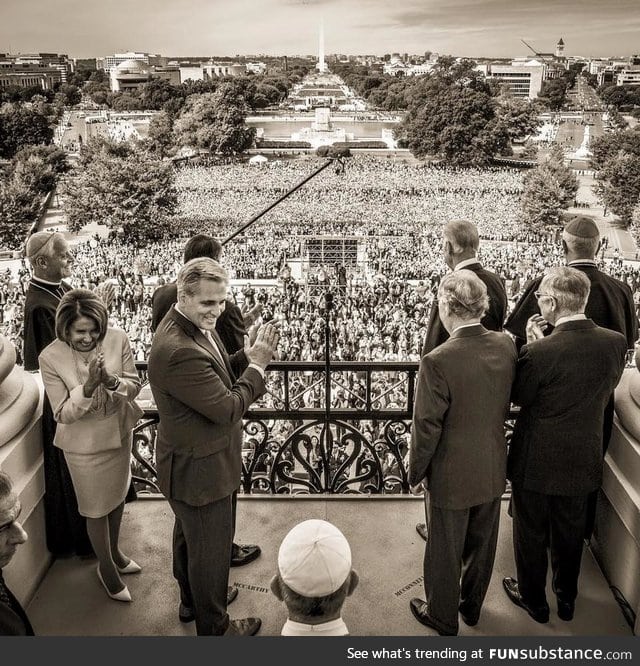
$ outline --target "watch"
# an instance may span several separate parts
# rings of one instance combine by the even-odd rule
[[[116,374],[115,376],[114,374],[115,380],[115,382],[109,385],[105,384],[105,387],[109,390],[114,391],[119,387],[120,383],[120,377]]]

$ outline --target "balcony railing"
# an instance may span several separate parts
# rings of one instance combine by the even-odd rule
[[[322,362],[275,362],[269,365],[266,375],[267,392],[247,413],[243,423],[244,435],[240,492],[246,494],[300,495],[329,494],[405,494],[409,492],[407,470],[411,422],[418,364],[413,362],[332,362],[329,368]],[[159,418],[147,383],[139,399],[146,413],[133,432],[133,474],[138,489],[143,492],[159,493],[155,468],[155,442]],[[146,362],[138,362],[138,371],[146,383]],[[512,430],[512,414],[505,424],[508,440]]]

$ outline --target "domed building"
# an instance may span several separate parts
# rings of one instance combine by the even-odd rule
[[[141,85],[150,81],[152,77],[152,71],[149,65],[140,60],[129,59],[122,62],[111,70],[110,74],[112,91],[118,91],[135,90]]]

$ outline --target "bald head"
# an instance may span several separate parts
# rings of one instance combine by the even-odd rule
[[[35,276],[47,281],[58,282],[65,278],[70,276],[73,259],[66,240],[62,234],[56,232],[52,233],[43,231],[31,235],[26,243],[25,252]]]

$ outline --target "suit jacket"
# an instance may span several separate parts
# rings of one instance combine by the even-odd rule
[[[24,368],[28,371],[39,370],[38,357],[45,347],[56,339],[55,330],[55,316],[60,299],[49,292],[37,287],[32,280],[26,290],[24,309],[24,324],[23,347]],[[61,290],[65,293],[70,290],[71,286],[61,281]]]
[[[0,636],[33,636],[34,632],[29,620],[24,610],[19,602],[7,587],[4,581],[1,568],[0,571],[0,587],[4,586],[9,602],[7,605],[0,597]]]
[[[506,475],[506,447],[504,423],[509,411],[509,397],[515,373],[516,353],[512,340],[505,334],[489,331],[480,324],[456,330],[451,338],[421,359],[414,410],[409,470],[409,483],[415,485],[425,478],[433,505],[445,509],[464,509],[493,500],[504,492]]]
[[[247,333],[242,312],[233,300],[227,299],[225,305],[225,309],[218,318],[216,324],[216,330],[222,340],[227,353],[232,354],[244,348],[244,337]],[[157,288],[154,292],[152,298],[152,331],[155,331],[166,314],[177,301],[177,286],[175,282]]]
[[[507,310],[507,296],[503,282],[496,274],[483,268],[481,264],[478,262],[464,267],[472,271],[486,284],[489,298],[489,308],[481,322],[486,329],[494,331],[502,331],[503,325]],[[431,310],[427,333],[422,353],[423,357],[449,338],[449,334],[440,320],[437,299],[434,299]]]
[[[567,496],[586,495],[601,485],[603,462],[602,447],[604,408],[624,369],[627,341],[621,334],[599,327],[590,319],[561,323],[549,336],[522,346],[511,400],[522,407],[516,421],[508,459],[508,476],[514,484],[538,493]]]
[[[629,286],[599,270],[591,263],[576,263],[571,266],[581,271],[588,277],[591,283],[591,289],[585,311],[586,316],[591,319],[599,326],[619,332],[626,337],[628,348],[632,348],[638,336],[638,320],[633,301],[633,296]],[[518,349],[526,342],[526,322],[532,315],[540,312],[534,292],[538,290],[543,277],[538,277],[530,282],[505,324],[505,329],[515,335]],[[548,328],[545,333],[549,333],[552,328]]]
[[[201,506],[232,494],[239,487],[241,472],[242,418],[252,403],[266,391],[264,381],[257,369],[249,367],[243,350],[229,358],[218,335],[214,331],[213,336],[223,356],[224,364],[220,363],[208,340],[194,324],[172,308],[162,321],[154,336],[148,362],[148,377],[160,417],[156,448],[157,471],[160,488],[167,498],[179,500],[194,506]]]
[[[141,386],[126,333],[119,329],[109,328],[102,343],[106,369],[120,377],[120,383],[115,391],[104,390],[107,399],[103,408],[97,412],[91,409],[97,398],[85,398],[82,387],[88,376],[88,369],[69,345],[61,340],[56,340],[46,347],[39,358],[43,383],[53,411],[54,418],[58,424],[54,440],[55,445],[66,451],[77,453],[93,453],[121,447],[122,441],[130,432],[143,413],[135,402]]]

